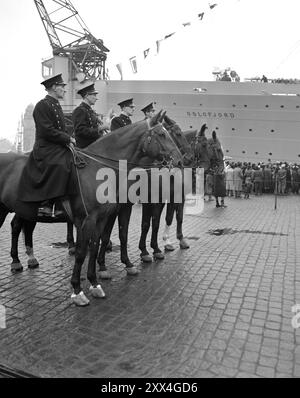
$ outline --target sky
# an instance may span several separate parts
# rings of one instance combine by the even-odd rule
[[[125,2],[121,0],[72,0],[73,4],[93,35],[104,40],[104,44],[111,50],[108,56],[109,79],[120,79],[120,75],[115,65],[121,62],[124,79],[193,80],[213,80],[212,70],[216,67],[222,69],[229,67],[237,72],[242,80],[246,78],[265,75],[269,78],[300,78],[300,33],[299,28],[300,0],[217,0],[213,1],[195,0],[132,0]],[[0,21],[1,53],[0,72],[2,89],[1,104],[2,119],[0,137],[14,141],[21,115],[28,104],[35,103],[46,95],[40,83],[43,79],[41,75],[41,61],[51,57],[52,49],[33,0],[0,0]],[[128,59],[137,56],[138,74],[133,74]],[[159,53],[156,53],[156,41],[173,32],[177,34],[161,42]],[[149,56],[143,60],[143,50],[150,48]],[[46,7],[53,5],[53,0],[43,0]],[[197,16],[204,11],[204,18],[200,21]],[[185,22],[191,22],[191,26],[182,27]],[[209,4],[219,4],[211,10]]]

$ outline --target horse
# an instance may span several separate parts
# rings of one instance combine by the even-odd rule
[[[146,240],[150,225],[152,223],[151,241],[150,245],[153,250],[153,256],[154,260],[164,260],[164,255],[158,245],[158,234],[161,215],[166,202],[163,201],[159,203],[142,203],[142,215],[141,234],[139,242],[140,255],[143,262],[152,262],[152,258],[149,253],[146,247]],[[182,154],[183,158],[184,166],[191,166],[194,158],[191,147],[177,123],[166,116],[164,120],[164,125],[171,135]],[[183,211],[181,214],[181,209],[183,209],[184,203],[184,197],[181,203],[174,203],[174,194],[176,189],[181,189],[182,187],[174,187],[174,183],[171,181],[170,190],[170,200],[167,204],[167,211],[166,222],[169,227],[172,222],[174,212],[176,211],[177,217],[177,226],[181,244],[187,247],[188,245],[185,241],[182,234]],[[161,181],[160,190],[162,184]]]
[[[205,131],[208,127],[204,123],[199,130],[192,130],[184,131],[183,133],[192,150],[193,158],[192,165],[194,177],[195,175],[195,171],[197,167],[203,168],[206,172],[209,168],[211,163],[211,159],[213,155],[211,149],[208,145],[208,141],[205,135]],[[188,249],[189,245],[184,237],[182,230],[184,203],[168,203],[167,206],[165,221],[165,226],[163,234],[164,247],[165,251],[172,251],[176,249],[172,244],[169,237],[170,233],[170,229],[175,212],[176,214],[176,219],[177,223],[176,236],[179,241],[179,245],[180,249]],[[195,177],[193,180],[193,192],[195,188],[194,184],[195,182]]]
[[[111,277],[110,273],[109,273],[105,264],[105,255],[107,247],[110,241],[111,233],[117,216],[118,217],[119,231],[119,235],[121,250],[121,262],[125,264],[127,270],[130,270],[130,274],[132,275],[136,273],[137,269],[131,262],[128,256],[127,246],[128,236],[128,230],[132,208],[132,203],[120,204],[116,212],[109,217],[104,233],[101,237],[101,244],[97,261],[99,265],[99,274],[101,279],[110,279]],[[187,142],[184,138],[181,132],[175,131],[170,131],[167,127],[166,120],[170,121],[166,115],[164,118],[164,127],[166,127],[175,143],[178,147],[178,140],[184,139],[184,143],[180,145],[188,146]],[[147,204],[143,204],[143,218],[145,209],[156,209],[160,215],[162,209],[158,210],[161,204],[152,204],[151,199],[149,195]],[[183,163],[192,158],[191,154],[186,153],[183,157]],[[154,252],[154,257],[158,259],[161,252],[158,247]],[[149,186],[151,185],[150,179],[148,180]],[[145,163],[150,160],[144,159]]]
[[[69,198],[73,219],[77,232],[75,259],[71,280],[71,284],[74,291],[71,297],[72,302],[79,306],[89,305],[89,301],[81,289],[80,280],[81,268],[86,256],[89,242],[91,241],[87,277],[91,285],[90,290],[93,297],[104,297],[105,295],[97,279],[95,267],[95,259],[98,251],[97,244],[105,226],[108,216],[115,210],[117,203],[100,203],[97,194],[99,188],[97,180],[98,171],[107,166],[118,175],[119,171],[117,165],[120,159],[127,160],[129,172],[134,166],[139,165],[139,160],[146,156],[153,160],[172,162],[176,167],[182,160],[177,148],[167,132],[163,127],[161,123],[163,116],[160,112],[150,120],[135,123],[121,128],[101,138],[80,152],[88,161],[87,167],[77,170],[80,193]],[[8,213],[14,212],[26,220],[25,222],[36,222],[38,219],[32,219],[33,209],[20,204],[17,197],[17,189],[21,174],[27,158],[21,155],[9,155],[9,159],[0,157],[0,228]],[[120,192],[116,189],[117,197]]]

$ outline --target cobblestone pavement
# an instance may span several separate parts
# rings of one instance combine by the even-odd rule
[[[90,307],[78,308],[70,304],[70,276],[74,258],[67,255],[65,248],[52,248],[51,243],[66,240],[66,225],[38,225],[34,235],[36,255],[40,262],[39,269],[28,271],[21,238],[20,249],[24,272],[15,276],[10,273],[10,249],[9,218],[5,223],[0,233],[0,304],[5,306],[7,318],[6,329],[0,329],[0,363],[43,377],[237,377],[300,377],[300,329],[292,328],[292,306],[300,302],[300,244],[300,198],[295,196],[278,198],[278,210],[274,212],[274,196],[240,199],[226,199],[227,209],[216,209],[213,202],[205,203],[205,210],[201,216],[185,216],[184,231],[191,245],[189,250],[168,253],[165,260],[146,265],[140,264],[138,246],[141,207],[135,205],[130,227],[129,250],[131,258],[140,269],[139,276],[127,276],[119,259],[117,231],[113,235],[114,250],[106,256],[114,279],[100,283],[108,296],[104,301],[91,298]],[[85,267],[82,274],[84,288],[89,298]],[[215,235],[207,232],[218,229]]]

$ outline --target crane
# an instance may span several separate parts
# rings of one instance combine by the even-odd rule
[[[71,78],[75,79],[76,75],[83,73],[86,79],[96,80],[98,79],[102,80],[106,79],[105,63],[109,49],[104,46],[102,39],[98,39],[92,35],[88,28],[73,5],[70,0],[33,0],[37,9],[49,39],[53,52],[53,56],[61,56],[69,58],[71,67]]]

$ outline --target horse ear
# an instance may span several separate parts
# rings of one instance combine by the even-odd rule
[[[217,139],[216,133],[214,130],[212,133],[212,137],[214,141]]]
[[[171,125],[171,121],[169,117],[166,115],[164,117],[164,121],[169,125]]]
[[[163,113],[161,109],[160,113],[161,111],[162,113],[160,118],[159,121],[161,123],[162,123],[166,116],[166,115],[167,112],[165,110]]]
[[[150,127],[152,127],[158,124],[160,121],[162,110],[160,110],[159,113],[158,113],[150,119]]]
[[[205,130],[207,129],[207,125],[205,124],[203,124],[200,130],[200,134],[199,135],[203,137],[205,137]]]

